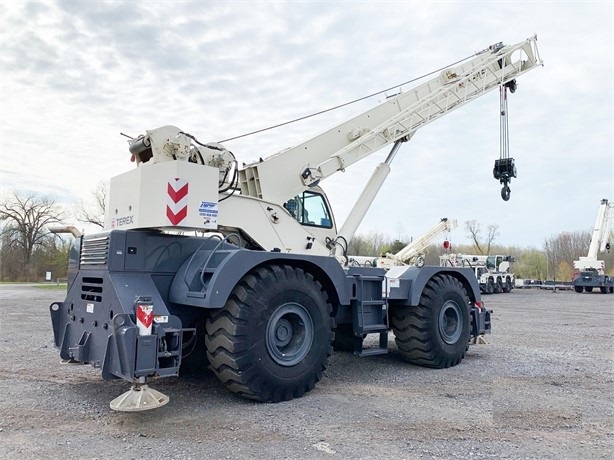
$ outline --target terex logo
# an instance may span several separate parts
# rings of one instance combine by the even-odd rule
[[[133,223],[133,216],[131,215],[129,216],[121,217],[114,219],[112,219],[111,223],[111,227],[113,228],[121,226],[128,225]]]

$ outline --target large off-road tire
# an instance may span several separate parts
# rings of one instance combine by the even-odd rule
[[[462,285],[457,279],[450,275],[439,274],[430,279],[423,290],[418,306],[405,306],[391,305],[390,319],[397,346],[405,359],[413,364],[435,368],[447,368],[458,364],[464,358],[470,336],[470,326],[469,299],[466,291]]]
[[[506,277],[506,282],[504,286],[503,287],[503,292],[506,293],[510,293],[512,289],[511,277]]]
[[[574,286],[574,289],[576,293],[582,293],[584,289],[583,286]]]
[[[591,293],[593,291],[593,287],[591,286],[586,286],[585,289],[586,292]]]
[[[312,389],[321,378],[332,350],[333,332],[332,307],[320,283],[302,269],[283,265],[272,265],[251,270],[235,287],[224,308],[214,313],[207,322],[206,349],[213,372],[229,390],[246,398],[266,402],[278,402],[300,397],[306,392]]]
[[[495,292],[495,285],[493,280],[491,279],[489,279],[487,283],[486,292],[488,294],[494,294]]]
[[[503,293],[503,284],[501,278],[497,278],[496,284],[495,287],[495,292],[498,293]]]

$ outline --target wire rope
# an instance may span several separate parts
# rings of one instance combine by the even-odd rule
[[[332,107],[284,122],[232,137],[217,142],[221,143],[242,138],[277,128],[310,118],[348,106],[387,92],[393,89],[398,88],[417,81],[434,74],[472,58],[475,55],[471,55],[445,66],[418,77],[409,80],[400,84],[389,87],[385,89]]]

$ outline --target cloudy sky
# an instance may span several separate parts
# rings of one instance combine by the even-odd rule
[[[1,105],[0,184],[3,192],[50,194],[68,206],[90,195],[98,182],[131,169],[127,141],[119,132],[135,136],[170,123],[196,136],[201,142],[218,141],[303,116],[388,88],[462,59],[497,42],[513,45],[537,33],[539,50],[545,65],[518,78],[518,90],[509,97],[510,154],[516,161],[519,177],[511,182],[511,201],[501,201],[499,184],[492,176],[493,163],[499,156],[499,93],[495,90],[418,131],[411,141],[403,145],[392,166],[393,170],[358,233],[380,231],[394,237],[418,236],[444,217],[456,218],[462,226],[452,234],[452,240],[462,244],[468,241],[462,227],[466,220],[499,225],[498,243],[541,248],[545,239],[561,232],[592,229],[601,198],[614,199],[613,84],[613,1],[414,2],[358,1],[299,2],[61,1],[0,1],[1,28]],[[384,95],[322,116],[224,144],[242,162],[249,162],[297,144],[383,101]],[[387,148],[321,183],[334,207],[339,225],[376,165],[387,156]]]

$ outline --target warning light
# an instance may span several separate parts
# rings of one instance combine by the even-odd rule
[[[446,239],[443,243],[443,245],[444,249],[449,250],[451,246],[449,241],[447,240]]]

